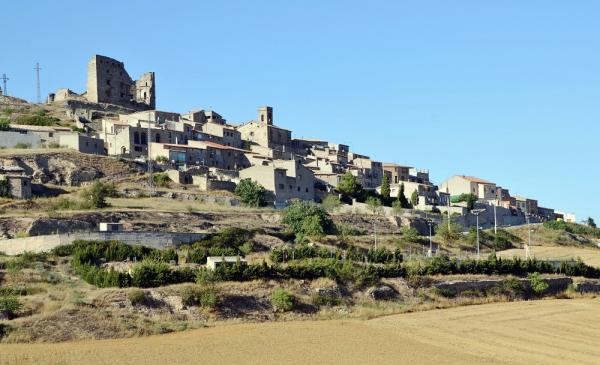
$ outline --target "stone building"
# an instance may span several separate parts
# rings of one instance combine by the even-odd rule
[[[23,168],[14,166],[0,166],[0,196],[9,196],[15,199],[29,199],[32,197],[31,178],[25,175]]]
[[[304,167],[299,160],[275,160],[264,163],[266,165],[255,165],[239,172],[240,179],[250,179],[257,182],[263,186],[268,192],[267,200],[274,203],[277,206],[282,206],[287,204],[293,199],[310,200],[314,200],[314,189],[315,179],[312,171]]]
[[[251,121],[236,128],[241,134],[241,139],[252,143],[258,146],[258,150],[252,145],[252,150],[258,153],[266,154],[265,149],[271,150],[272,157],[276,159],[290,159],[292,150],[291,137],[291,131],[274,125],[273,122],[273,111],[271,107],[266,106],[258,109],[258,121]]]
[[[98,138],[77,133],[71,133],[67,134],[59,134],[59,145],[62,147],[70,148],[82,153],[94,154],[99,155],[105,155],[106,151],[104,147],[104,142],[102,139]]]
[[[185,144],[193,137],[193,125],[184,122],[159,124],[152,121],[142,120],[133,120],[125,121],[113,119],[102,119],[102,129],[100,133],[100,138],[104,140],[104,147],[109,155],[114,155],[127,156],[131,158],[135,158],[148,155],[148,141],[156,143],[181,144]],[[150,124],[150,136],[148,136],[148,124]]]
[[[410,177],[409,171],[412,167],[399,165],[392,163],[383,163],[383,169],[387,172],[389,172],[390,178],[390,184],[398,184],[404,181],[409,181],[409,175]]]
[[[141,76],[139,80],[133,80],[126,70],[123,62],[104,56],[94,54],[88,63],[87,80],[87,90],[85,97],[89,102],[114,104],[135,109],[155,109],[155,77],[153,72],[146,73]]]
[[[243,150],[210,142],[202,141],[189,141],[188,145],[180,144],[160,143],[152,142],[151,147],[151,158],[155,160],[160,157],[164,157],[170,162],[177,165],[193,166],[194,165],[212,167],[225,170],[238,170],[249,167],[250,163],[246,155],[249,152]]]
[[[496,184],[486,180],[472,176],[459,175],[455,175],[440,184],[440,191],[448,193],[452,196],[457,196],[463,194],[473,194],[480,200],[497,200]]]

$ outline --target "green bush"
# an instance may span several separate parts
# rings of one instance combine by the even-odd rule
[[[277,310],[285,312],[293,310],[294,304],[294,299],[292,295],[288,292],[282,288],[277,288],[272,294],[271,299],[271,303],[273,307]]]
[[[159,187],[168,187],[171,180],[167,173],[157,173],[153,175],[153,180],[155,185]]]
[[[117,197],[118,195],[116,187],[113,183],[103,183],[97,180],[89,187],[84,189],[80,192],[80,196],[82,199],[81,207],[87,209],[104,208],[110,205],[106,202],[106,198],[113,197]]]
[[[266,191],[264,187],[258,183],[253,181],[250,179],[242,179],[238,184],[235,190],[235,194],[240,197],[241,202],[246,206],[255,207],[260,207],[265,205],[265,197]]]
[[[154,160],[159,164],[167,164],[169,163],[169,159],[165,156],[159,156]]]
[[[324,295],[314,294],[311,299],[312,299],[312,303],[317,306],[336,306],[341,304],[341,298],[340,298],[336,296],[328,295]]]
[[[549,285],[538,272],[528,274],[528,278],[530,281],[530,285],[532,290],[537,294],[541,294],[546,291],[549,287]]]
[[[326,211],[331,212],[335,211],[335,210],[341,206],[341,202],[339,198],[337,196],[333,195],[329,195],[322,201],[322,206]]]
[[[593,237],[600,238],[600,228],[562,221],[548,221],[543,223],[543,227],[555,230],[565,231],[569,233],[593,236]]]
[[[8,131],[10,128],[10,120],[6,118],[0,118],[0,131]]]
[[[31,144],[27,143],[18,142],[20,143],[16,143],[14,146],[15,149],[27,149],[31,148]]]
[[[60,120],[57,118],[47,116],[45,110],[40,110],[36,112],[31,114],[25,114],[19,115],[16,119],[16,124],[26,125],[45,126],[49,126],[56,125]]]
[[[295,201],[285,209],[282,221],[285,224],[296,234],[296,240],[299,242],[304,242],[311,238],[317,239],[322,237],[333,228],[333,224],[327,212],[321,207],[313,202],[307,201]]]
[[[134,288],[129,290],[127,294],[128,298],[132,305],[137,305],[142,304],[145,300],[146,296],[144,291],[140,289],[136,288]]]
[[[0,312],[6,316],[10,319],[14,317],[18,311],[22,308],[22,304],[21,304],[16,296],[11,295],[7,296],[0,296]]]

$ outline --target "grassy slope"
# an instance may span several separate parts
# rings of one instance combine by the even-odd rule
[[[11,364],[55,363],[68,364],[99,364],[110,363],[133,364],[194,363],[199,362],[214,363],[409,363],[414,365],[438,363],[453,364],[596,364],[600,354],[595,340],[600,334],[600,317],[594,314],[600,311],[600,299],[579,299],[575,300],[551,300],[483,305],[390,316],[368,321],[321,321],[230,325],[153,337],[103,341],[54,344],[0,345],[0,350],[3,354],[0,363]]]

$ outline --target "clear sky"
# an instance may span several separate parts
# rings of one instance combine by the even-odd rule
[[[158,109],[183,112],[197,108],[213,108],[234,124],[254,119],[258,105],[273,105],[275,123],[293,131],[293,136],[321,138],[350,145],[352,150],[382,161],[403,163],[429,169],[436,184],[454,174],[468,174],[491,180],[517,194],[539,199],[540,205],[575,212],[579,220],[590,215],[600,221],[600,200],[598,196],[600,144],[600,1],[460,1],[307,1],[116,1],[21,1],[4,1],[1,11],[0,73],[9,75],[9,93],[30,100],[35,100],[35,62],[42,63],[42,95],[64,86],[80,93],[85,90],[86,64],[92,53],[106,55],[123,61],[133,79],[148,71],[156,71]]]

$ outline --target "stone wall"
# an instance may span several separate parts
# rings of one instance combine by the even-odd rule
[[[20,254],[26,251],[39,253],[48,251],[57,246],[69,244],[76,240],[111,240],[120,241],[126,244],[133,245],[138,245],[161,249],[174,246],[176,247],[182,244],[190,244],[206,237],[207,233],[189,233],[167,232],[88,232],[86,233],[58,234],[53,235],[39,236],[21,238],[5,240],[0,240],[0,252],[10,255],[15,255]]]

